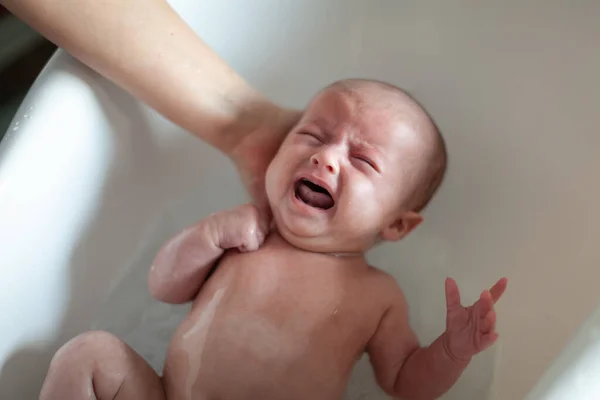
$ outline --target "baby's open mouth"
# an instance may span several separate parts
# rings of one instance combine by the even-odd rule
[[[333,207],[334,203],[333,197],[331,195],[326,189],[306,179],[301,179],[296,183],[295,194],[296,198],[297,198],[309,206],[325,210]]]

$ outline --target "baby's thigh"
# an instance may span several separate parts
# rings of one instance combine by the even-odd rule
[[[42,399],[69,398],[80,395],[94,393],[98,400],[107,399],[130,399],[165,400],[162,381],[144,359],[125,343],[110,333],[99,331],[91,331],[78,336],[63,346],[54,356],[42,392]]]

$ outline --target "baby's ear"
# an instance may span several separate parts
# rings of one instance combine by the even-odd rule
[[[417,212],[410,211],[404,213],[395,220],[389,225],[382,230],[380,235],[383,240],[390,241],[397,241],[403,238],[407,235],[413,230],[423,221],[423,217]]]

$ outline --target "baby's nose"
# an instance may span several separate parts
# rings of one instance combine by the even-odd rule
[[[315,154],[311,157],[311,162],[313,165],[317,165],[322,167],[326,169],[326,171],[332,174],[338,174],[339,167],[334,157],[327,152],[322,152]]]

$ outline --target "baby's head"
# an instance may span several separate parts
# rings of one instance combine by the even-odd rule
[[[430,200],[441,183],[446,169],[447,157],[443,139],[431,118],[408,94],[393,85],[373,80],[352,79],[337,82],[320,91],[311,101],[297,125],[290,131],[270,165],[266,175],[266,191],[278,231],[291,244],[307,250],[322,252],[364,252],[380,241],[395,241],[404,237],[422,221],[420,213]]]

